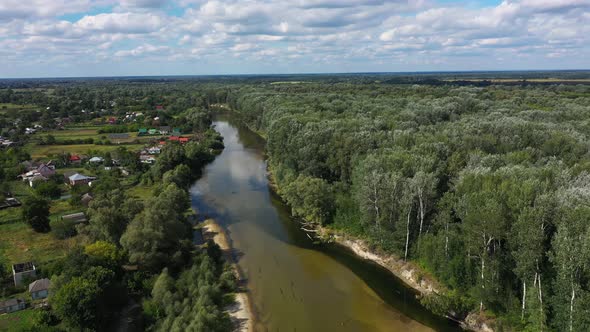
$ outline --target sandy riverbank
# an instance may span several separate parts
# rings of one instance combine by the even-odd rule
[[[229,314],[236,326],[235,331],[240,332],[253,332],[253,320],[254,322],[249,296],[247,291],[243,291],[236,293],[236,301],[234,304],[227,308]],[[203,226],[203,233],[206,239],[213,239],[214,242],[217,243],[224,253],[227,261],[231,263],[234,268],[238,280],[242,280],[242,277],[231,253],[231,245],[224,229],[212,219],[208,219]]]

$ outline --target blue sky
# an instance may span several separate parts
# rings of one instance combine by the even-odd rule
[[[556,69],[590,69],[590,0],[415,0],[411,1],[391,0],[119,0],[0,0],[0,77],[104,76],[287,73],[477,70]]]

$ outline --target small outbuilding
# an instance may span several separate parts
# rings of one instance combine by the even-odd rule
[[[62,220],[70,222],[76,224],[86,222],[87,220],[86,216],[84,212],[78,212],[80,213],[76,213],[65,215],[64,214],[61,218]]]
[[[84,206],[88,207],[89,203],[94,199],[92,195],[89,193],[85,193],[81,198],[81,202]]]
[[[0,301],[0,314],[16,312],[17,311],[23,310],[26,308],[26,304],[24,300],[16,298],[15,299],[11,299],[3,301]]]
[[[12,265],[14,283],[15,287],[21,286],[26,279],[32,280],[36,278],[36,269],[35,265],[31,262],[23,262],[25,263],[20,263]]]
[[[29,293],[31,294],[31,298],[34,300],[47,298],[49,294],[50,280],[46,278],[42,279],[36,280],[35,281],[29,284]]]

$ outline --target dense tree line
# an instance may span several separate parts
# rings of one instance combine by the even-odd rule
[[[439,313],[458,312],[461,317],[476,310],[497,316],[496,325],[519,329],[584,331],[590,329],[590,320],[586,309],[590,303],[590,272],[588,268],[590,225],[590,158],[589,151],[590,88],[586,86],[503,86],[475,87],[344,83],[334,84],[253,85],[228,88],[227,102],[249,126],[267,136],[271,168],[280,191],[296,215],[369,240],[372,245],[417,262],[448,287],[449,292],[423,301]]]

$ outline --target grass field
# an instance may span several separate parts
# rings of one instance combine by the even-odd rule
[[[27,261],[34,261],[38,263],[47,262],[59,257],[64,257],[69,250],[73,248],[78,239],[75,237],[64,240],[57,239],[51,232],[47,233],[37,233],[32,230],[29,225],[19,221],[15,222],[5,223],[0,224],[0,251],[10,264]]]
[[[30,260],[37,262],[43,262],[52,260],[58,257],[63,257],[67,252],[77,241],[76,237],[65,240],[60,240],[54,237],[52,233],[38,233],[33,231],[30,226],[24,223],[21,216],[22,207],[17,207],[0,210],[0,252],[7,260],[9,264]],[[78,212],[82,209],[71,207],[67,200],[52,200],[50,207],[50,220],[58,218],[64,214]],[[13,194],[20,200],[31,194],[31,189],[21,181],[14,181],[10,183]]]
[[[127,192],[130,196],[136,197],[144,201],[152,197],[153,197],[154,186],[137,185],[128,189]]]
[[[20,105],[8,103],[0,103],[0,113],[3,113],[16,110],[34,110],[38,109],[38,107],[34,105]]]
[[[4,315],[0,315],[0,331],[5,331],[10,332],[17,331],[21,331],[30,329],[33,325],[36,311],[32,309],[28,309]]]
[[[85,144],[63,145],[38,145],[34,143],[31,143],[26,146],[27,151],[30,153],[32,158],[39,158],[48,157],[51,155],[56,155],[65,153],[76,154],[86,154],[90,155],[93,151],[100,152],[114,151],[119,147],[125,147],[131,151],[138,151],[142,149],[143,145],[139,144],[123,144],[105,145]]]

